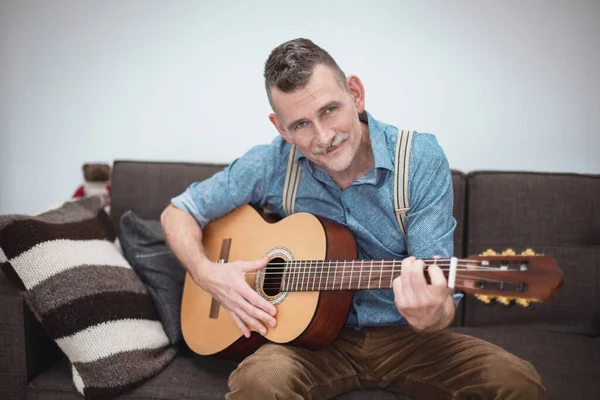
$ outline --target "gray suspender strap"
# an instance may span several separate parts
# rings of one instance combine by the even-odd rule
[[[288,216],[293,214],[295,210],[295,202],[301,174],[301,169],[298,162],[295,161],[297,150],[296,145],[291,145],[290,150],[287,170],[284,184],[283,195],[283,209],[286,215]]]
[[[410,152],[412,141],[413,131],[409,131],[401,130],[399,134],[397,142],[395,157],[394,195],[394,204],[396,217],[402,233],[406,241],[406,215],[409,210],[408,191],[408,180]]]

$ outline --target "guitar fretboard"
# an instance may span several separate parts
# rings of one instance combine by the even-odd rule
[[[351,290],[374,289],[386,289],[393,287],[393,280],[400,275],[402,260],[385,260],[373,261],[369,260],[347,261],[341,261],[299,261],[286,263],[281,280],[280,290],[288,292],[306,291]],[[439,263],[449,260],[438,259]]]

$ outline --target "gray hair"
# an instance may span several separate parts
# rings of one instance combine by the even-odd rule
[[[316,65],[324,65],[330,68],[334,73],[336,78],[342,87],[347,91],[346,77],[344,73],[340,68],[331,55],[308,39],[300,38],[288,41],[273,49],[266,62],[264,71],[265,85],[270,105],[274,109],[272,100],[271,91],[274,86],[285,93],[289,93],[306,85],[310,79]]]

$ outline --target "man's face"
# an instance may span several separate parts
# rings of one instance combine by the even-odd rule
[[[285,93],[275,87],[271,91],[273,105],[277,114],[271,114],[270,119],[287,142],[296,145],[308,159],[331,173],[338,173],[346,171],[350,167],[361,144],[362,131],[357,112],[357,105],[361,107],[355,96],[345,90],[335,76],[332,70],[322,65],[316,65],[307,85],[290,93]]]

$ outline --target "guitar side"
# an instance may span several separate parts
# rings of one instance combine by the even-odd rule
[[[203,243],[208,257],[214,261],[219,259],[226,239],[231,239],[227,261],[259,259],[268,253],[272,259],[288,254],[296,260],[351,259],[356,258],[356,245],[350,232],[345,228],[330,221],[304,213],[299,213],[273,224],[267,223],[251,206],[244,206],[222,218],[210,223],[203,232]],[[256,280],[256,273],[245,274],[247,283],[277,307],[277,327],[269,328],[265,338],[277,343],[287,343],[315,349],[324,347],[337,337],[343,326],[351,303],[352,292],[292,292],[266,295],[262,288],[263,276]],[[211,295],[196,285],[188,274],[185,281],[182,301],[181,322],[184,339],[190,348],[198,354],[219,356],[232,359],[239,359],[253,352],[267,340],[254,331],[250,339],[245,339],[226,310],[212,299]]]

